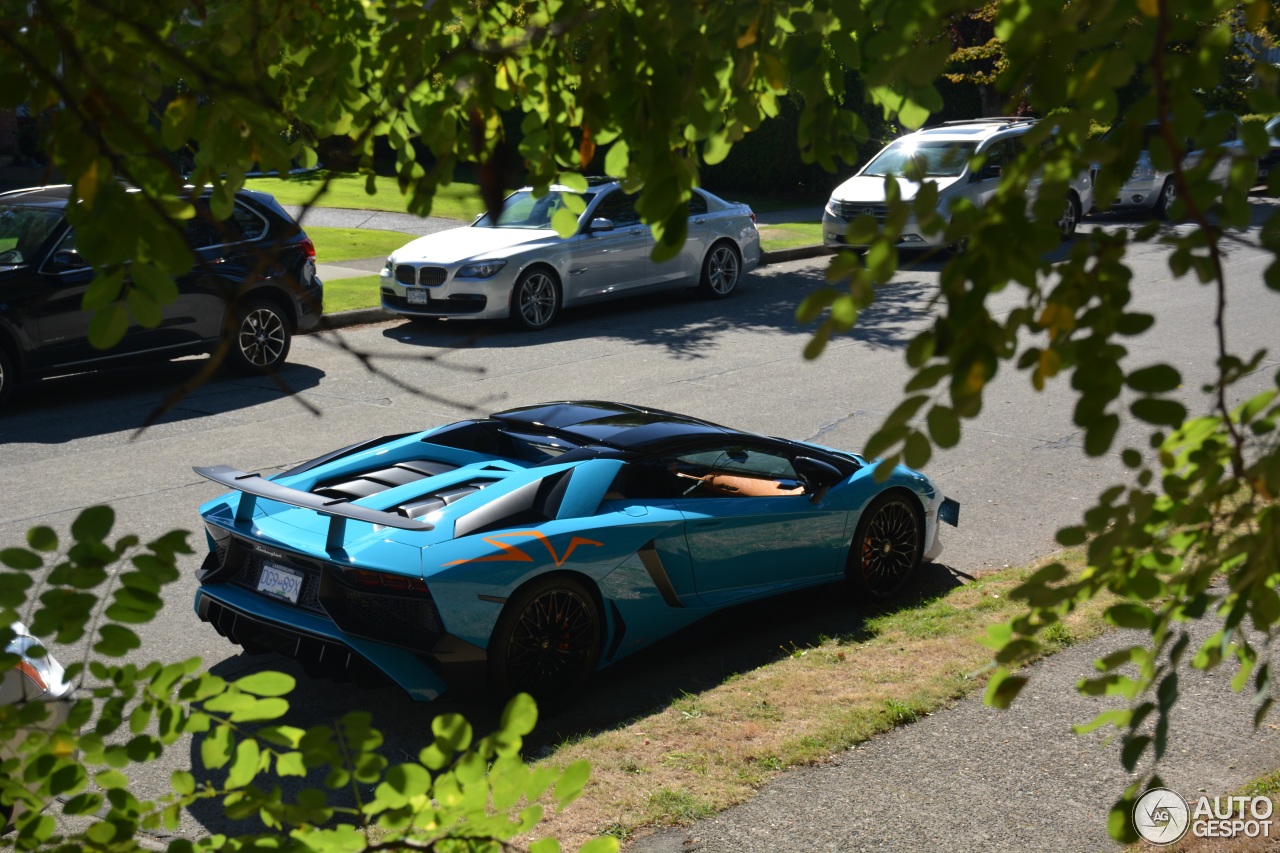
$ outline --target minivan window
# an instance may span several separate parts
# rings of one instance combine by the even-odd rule
[[[63,214],[61,209],[40,208],[6,205],[0,207],[0,264],[20,264],[36,261],[35,254],[62,220]]]
[[[905,138],[893,143],[868,164],[861,174],[874,177],[903,176],[910,170],[922,177],[958,177],[963,173],[976,149],[976,143],[952,141],[922,141],[917,139]]]

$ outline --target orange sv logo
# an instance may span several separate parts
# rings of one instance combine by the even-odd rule
[[[557,567],[563,566],[570,556],[579,545],[588,545],[603,547],[603,543],[575,536],[570,541],[563,555],[558,555],[554,547],[546,535],[538,531],[514,531],[512,532],[482,537],[483,541],[499,549],[501,553],[444,563],[445,567],[462,564],[480,562],[533,562],[535,558],[518,546],[501,541],[500,537],[534,537],[545,546],[552,560]]]

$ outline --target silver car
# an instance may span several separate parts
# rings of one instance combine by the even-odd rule
[[[1121,188],[1118,197],[1105,206],[1111,210],[1138,209],[1152,210],[1161,218],[1168,219],[1177,194],[1171,171],[1158,166],[1153,162],[1149,152],[1150,143],[1159,132],[1159,125],[1153,121],[1143,128],[1143,148],[1132,172]],[[1242,127],[1238,116],[1227,115],[1227,130],[1208,178],[1224,187],[1228,183],[1232,162],[1249,157],[1242,138]],[[1194,140],[1185,140],[1183,144],[1187,152],[1182,165],[1187,169],[1194,168],[1202,162],[1208,151]],[[1122,133],[1118,124],[1104,138]],[[1209,113],[1209,117],[1225,115],[1221,113]],[[1101,207],[1104,199],[1095,199]]]
[[[10,627],[15,635],[4,649],[5,653],[17,657],[14,665],[0,674],[0,705],[19,705],[36,701],[46,703],[47,712],[43,721],[37,724],[39,730],[48,731],[54,729],[67,719],[74,697],[74,686],[66,681],[63,667],[47,652],[34,656],[30,653],[41,647],[40,642],[32,636],[21,623],[12,623]],[[0,732],[0,762],[16,757],[19,744],[32,732],[28,729],[14,729],[6,725]],[[18,801],[9,806],[0,801],[0,834],[12,828],[12,822],[23,812],[23,805]]]
[[[497,219],[484,213],[472,225],[424,236],[391,253],[380,276],[381,300],[384,309],[411,317],[509,319],[519,328],[538,329],[548,326],[563,308],[609,298],[646,293],[665,288],[697,285],[710,298],[725,298],[734,292],[743,274],[757,267],[761,255],[754,213],[744,204],[727,202],[706,191],[695,189],[689,203],[688,237],[677,257],[657,264],[650,258],[656,240],[635,209],[636,196],[624,192],[616,179],[591,179],[585,194],[556,185],[545,195],[536,198],[529,187],[507,196]],[[551,224],[555,216],[575,193],[586,204],[573,235],[562,239]]]

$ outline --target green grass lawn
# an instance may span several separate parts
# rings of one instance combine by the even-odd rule
[[[305,230],[315,245],[318,263],[335,263],[340,261],[384,256],[415,239],[416,235],[400,232],[369,229],[356,229],[309,226]]]
[[[324,281],[324,313],[333,313],[343,311],[376,307],[380,304],[379,285],[379,275],[371,275],[342,279]]]
[[[760,225],[761,244],[764,251],[774,251],[812,245],[821,245],[823,241],[822,223],[818,222],[799,222],[773,225]]]
[[[313,203],[322,207],[375,210],[402,213],[406,212],[407,198],[401,194],[396,177],[376,176],[375,181],[376,195],[366,193],[366,175],[316,171],[297,175],[248,179],[245,184],[247,188],[271,193],[281,204],[302,205]],[[455,182],[437,189],[430,214],[439,217],[469,221],[484,208],[476,184]],[[327,176],[331,179],[322,196],[316,198]]]

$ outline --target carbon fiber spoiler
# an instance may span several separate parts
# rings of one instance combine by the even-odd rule
[[[258,497],[316,511],[330,519],[325,545],[328,551],[341,551],[346,518],[398,529],[414,531],[429,531],[435,529],[432,524],[392,513],[352,504],[344,499],[330,499],[308,492],[284,486],[264,478],[259,473],[247,473],[229,466],[193,467],[195,474],[242,493],[234,516],[237,522],[251,522]]]

